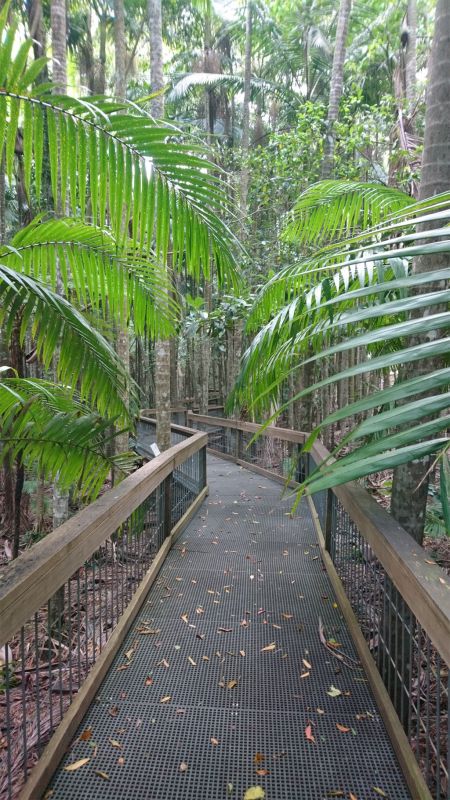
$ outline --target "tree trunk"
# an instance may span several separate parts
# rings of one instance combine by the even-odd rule
[[[163,70],[163,51],[162,28],[162,19],[161,0],[148,0],[148,13],[150,36],[150,47],[151,87],[152,93],[159,92],[163,89],[164,85]],[[162,93],[151,100],[151,107],[153,116],[158,119],[162,119],[164,115],[164,96]]]
[[[123,0],[114,0],[114,33],[115,55],[115,90],[116,94],[119,99],[124,99],[126,95],[126,49],[125,28],[124,5]]]
[[[161,451],[169,448],[171,443],[170,422],[170,340],[162,340],[157,342],[155,349],[155,394],[156,416],[156,428],[157,442]],[[150,47],[151,85],[152,93],[158,92],[164,88],[163,69],[162,15],[161,8],[161,0],[148,0],[148,13],[150,36]],[[151,100],[151,108],[153,116],[157,119],[161,119],[164,115],[164,97],[162,93]]]
[[[424,148],[419,200],[423,201],[450,188],[450,5],[447,0],[438,0],[436,8],[434,38],[429,61],[426,103]],[[391,512],[400,524],[420,543],[423,539],[428,488],[428,472],[431,461],[431,456],[397,467],[394,471],[391,506]],[[447,253],[440,253],[429,256],[419,257],[414,261],[413,270],[417,274],[449,267],[450,260]],[[416,362],[403,372],[403,378],[425,374],[439,365],[428,362]],[[439,332],[434,330],[427,338],[438,338]],[[420,291],[428,291],[426,284]],[[434,313],[438,310],[434,307],[430,310]]]
[[[52,42],[52,77],[56,87],[54,90],[55,93],[65,94],[67,89],[67,68],[66,45],[67,36],[66,25],[66,4],[65,0],[51,0],[50,10],[51,20]]]
[[[407,17],[407,41],[405,57],[405,89],[407,104],[407,113],[410,118],[415,108],[416,98],[417,66],[417,0],[408,0]]]
[[[252,55],[252,5],[251,0],[247,0],[246,19],[245,55],[244,70],[244,87],[243,110],[241,152],[242,163],[240,179],[240,209],[242,236],[244,238],[245,234],[245,222],[247,214],[247,202],[249,179],[249,170],[247,162],[248,156],[250,136],[250,105],[251,83]]]
[[[95,92],[98,94],[104,94],[106,89],[106,51],[107,29],[107,21],[106,12],[103,10],[99,22],[99,67],[97,75]]]
[[[337,24],[336,36],[334,52],[330,85],[330,91],[327,121],[327,135],[324,148],[324,157],[322,167],[322,179],[330,178],[333,172],[333,166],[335,143],[334,127],[338,118],[339,106],[343,91],[343,83],[344,67],[346,48],[346,41],[351,9],[351,0],[340,0]]]

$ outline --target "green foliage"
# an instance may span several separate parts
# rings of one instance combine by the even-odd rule
[[[58,479],[58,484],[63,490],[75,485],[77,493],[81,499],[89,499],[97,495],[112,468],[124,473],[132,467],[133,459],[130,454],[108,457],[108,445],[113,436],[111,429],[114,419],[104,417],[94,412],[79,398],[62,386],[56,386],[51,382],[34,379],[9,378],[0,382],[0,465],[7,459],[20,459],[27,469],[35,469],[49,480]]]
[[[450,252],[447,222],[450,218],[450,195],[441,195],[424,204],[417,203],[393,214],[383,223],[336,245],[323,248],[296,268],[294,282],[292,272],[286,271],[277,276],[279,294],[291,300],[260,330],[245,355],[233,399],[259,411],[267,410],[278,401],[282,384],[293,372],[349,349],[365,354],[352,366],[307,386],[294,399],[302,398],[320,389],[356,375],[369,374],[398,365],[434,362],[450,355],[450,340],[445,334],[450,325],[449,290],[450,269],[441,269],[411,276],[397,277],[391,267],[392,260],[401,257],[407,262],[414,256]],[[450,420],[446,415],[429,421],[429,416],[448,409],[449,372],[445,369],[400,382],[391,390],[358,400],[322,422],[306,444],[307,450],[320,431],[333,420],[356,416],[371,408],[378,411],[351,430],[339,447],[351,445],[351,453],[322,466],[305,481],[303,488],[314,492],[431,454],[436,455],[447,448],[449,440],[445,434]],[[269,316],[274,312],[270,302],[261,305],[258,312]],[[286,407],[281,406],[271,420]]]

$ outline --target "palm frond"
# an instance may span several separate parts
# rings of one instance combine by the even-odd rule
[[[83,402],[66,389],[50,382],[36,379],[9,378],[0,382],[0,465],[7,458],[19,458],[26,468],[35,469],[49,481],[58,480],[58,485],[65,491],[74,485],[81,499],[93,500],[101,489],[108,474],[113,468],[124,473],[130,471],[135,458],[132,454],[108,455],[108,445],[112,437],[111,430],[115,418],[106,418],[93,411]]]
[[[356,230],[376,226],[394,212],[413,204],[413,198],[398,189],[380,184],[343,180],[325,180],[308,187],[300,196],[288,216],[283,235],[285,240],[303,245],[312,245],[319,246],[328,240],[350,235]]]
[[[4,264],[0,264],[0,322],[6,339],[10,337],[15,325],[20,324],[20,337],[23,344],[30,323],[32,336],[35,341],[37,353],[46,368],[51,365],[57,346],[60,350],[55,369],[60,381],[74,393],[78,383],[80,395],[96,406],[101,414],[117,417],[121,423],[129,419],[126,398],[130,390],[129,379],[117,355],[108,343],[69,302],[32,277],[18,273]]]
[[[117,319],[119,324],[126,325],[132,313],[135,330],[138,335],[167,336],[173,329],[176,306],[167,294],[168,282],[166,271],[156,265],[152,258],[143,258],[132,250],[131,242],[126,242],[120,250],[111,233],[76,220],[68,218],[44,220],[36,219],[16,234],[9,245],[0,247],[0,261],[11,268],[40,280],[55,291],[61,280],[65,296],[75,298],[79,306],[90,307],[94,312]]]
[[[244,78],[240,75],[235,75],[208,73],[189,73],[176,82],[168,95],[169,101],[177,102],[184,99],[199,88],[222,88],[231,94],[239,93],[244,91]],[[279,83],[275,83],[253,75],[250,83],[251,99],[255,100],[259,95],[270,95],[278,97],[290,103],[299,103],[302,99],[291,90]]]

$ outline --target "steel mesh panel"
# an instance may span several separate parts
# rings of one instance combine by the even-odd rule
[[[355,659],[355,652],[321,562],[307,505],[291,519],[288,500],[280,501],[280,486],[211,457],[207,468],[211,494],[171,553],[78,732],[93,730],[89,741],[77,740],[52,780],[53,798],[127,798],[211,800],[227,797],[227,784],[233,784],[233,797],[242,798],[245,788],[259,783],[265,787],[268,800],[324,800],[336,791],[351,792],[360,799],[377,797],[372,786],[380,787],[391,800],[403,800],[410,797],[363,671],[344,667],[319,641],[319,616],[328,635],[342,646],[338,649]],[[73,773],[64,772],[62,767],[86,756],[92,761]],[[306,741],[305,728],[311,721],[316,743]],[[326,694],[332,684],[343,692],[338,698]],[[355,730],[342,733],[336,729],[336,722]],[[255,768],[266,768],[270,774],[258,776]],[[146,635],[138,633],[145,628],[159,632]],[[257,752],[265,756],[258,765],[254,760]],[[260,652],[274,641],[275,650]],[[188,765],[186,772],[179,772],[182,761]],[[166,704],[159,701],[167,695],[172,699]]]

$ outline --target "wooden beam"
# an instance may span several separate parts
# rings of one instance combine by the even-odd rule
[[[193,422],[209,425],[213,427],[224,427],[251,433],[257,433],[261,431],[263,426],[258,424],[243,421],[220,417],[201,415],[188,411],[187,418]],[[275,426],[268,426],[262,431],[262,435],[272,438],[279,438],[283,440],[301,444],[305,443],[306,435],[304,432],[300,432]]]

